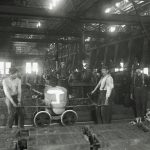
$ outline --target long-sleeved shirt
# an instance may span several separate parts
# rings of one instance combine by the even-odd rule
[[[102,90],[106,90],[106,100],[109,96],[110,97],[112,90],[114,87],[113,79],[110,74],[107,75],[101,78],[98,84],[99,84],[99,86],[100,92]]]
[[[9,76],[8,78],[5,78],[2,83],[3,85],[3,89],[7,99],[9,99],[9,100],[13,98],[10,96],[17,95],[18,95],[18,101],[21,101],[21,80],[19,78],[13,79],[12,80]]]

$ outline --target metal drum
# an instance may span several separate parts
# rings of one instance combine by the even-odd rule
[[[46,106],[50,106],[54,114],[59,115],[61,115],[65,110],[65,109],[67,102],[67,89],[66,89],[63,87],[58,86],[52,87],[53,86],[48,86],[45,90],[44,95],[45,93],[45,97],[44,102]]]

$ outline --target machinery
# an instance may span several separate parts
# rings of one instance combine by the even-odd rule
[[[44,92],[44,97],[43,104],[44,102],[45,106],[38,106],[38,101],[43,99],[43,94],[35,90],[33,91],[37,94],[34,98],[36,99],[36,112],[34,113],[33,120],[35,126],[43,126],[51,124],[52,121],[60,121],[63,126],[69,125],[73,125],[78,119],[78,116],[76,112],[70,108],[66,107],[67,103],[67,91],[65,88],[57,86],[58,87],[52,87],[50,86],[46,88]]]

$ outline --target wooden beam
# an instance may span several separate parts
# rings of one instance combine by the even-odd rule
[[[77,37],[81,38],[83,36],[81,32],[80,33],[76,32],[76,33],[60,31],[59,32],[56,30],[50,30],[44,29],[32,28],[16,27],[0,26],[0,33],[15,34],[19,34],[36,35],[44,35],[52,37],[56,36],[57,37]],[[119,32],[121,33],[115,34],[111,34],[107,32],[103,32],[91,31],[84,31],[84,35],[86,36],[99,37],[105,37],[109,36],[110,37],[114,37],[118,36],[118,35],[122,37],[122,36],[126,36],[129,35],[130,37],[129,33]]]
[[[39,28],[35,29],[37,28],[29,28],[13,27],[6,27],[0,26],[0,32],[3,33],[18,34],[25,34],[32,35],[30,34],[35,35],[42,35],[57,36],[68,36],[66,37],[71,36],[78,37],[81,35],[77,33],[63,32],[59,32],[55,30],[37,29]]]
[[[132,39],[132,40],[135,39],[145,37],[145,35],[143,34],[140,35],[132,36],[128,38],[124,39],[111,42],[106,44],[103,44],[99,47],[104,47],[112,45],[126,41],[128,41]]]
[[[128,42],[128,48],[129,52],[128,59],[128,65],[131,70],[131,68],[133,63],[134,57],[132,55],[132,51],[133,39],[130,39]]]
[[[61,43],[65,44],[72,43],[78,43],[81,41],[79,40],[64,40],[50,39],[32,39],[18,38],[12,38],[11,41],[14,42],[26,42],[41,43],[55,43],[53,42],[57,43]]]
[[[72,17],[67,16],[62,13],[59,13],[55,14],[51,12],[47,9],[37,8],[22,7],[10,6],[0,6],[0,16],[5,17],[11,17],[13,16],[19,18],[28,18],[47,19],[52,20],[50,19],[63,20],[70,19],[68,20],[80,21],[84,23],[99,23],[99,22],[103,23],[120,24],[138,24],[139,22],[139,20],[137,16],[135,15],[131,15],[113,14],[103,14],[96,12],[92,13],[88,13],[84,16],[86,17],[82,17],[70,16]],[[141,21],[145,24],[150,24],[150,17],[148,16],[141,16]]]

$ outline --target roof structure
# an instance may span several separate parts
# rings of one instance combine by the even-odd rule
[[[143,30],[149,31],[150,17],[149,19],[150,11],[150,0],[85,0],[1,0],[0,3],[0,44],[2,45],[8,42],[12,48],[19,51],[20,50],[24,51],[26,49],[33,46],[37,47],[37,43],[43,47],[48,47],[52,43],[69,43],[82,41],[81,40],[84,33],[85,42],[97,42],[101,41],[105,42],[105,40],[113,38],[125,38],[129,36],[137,36],[143,34]],[[110,34],[113,30],[117,31],[113,36]]]

